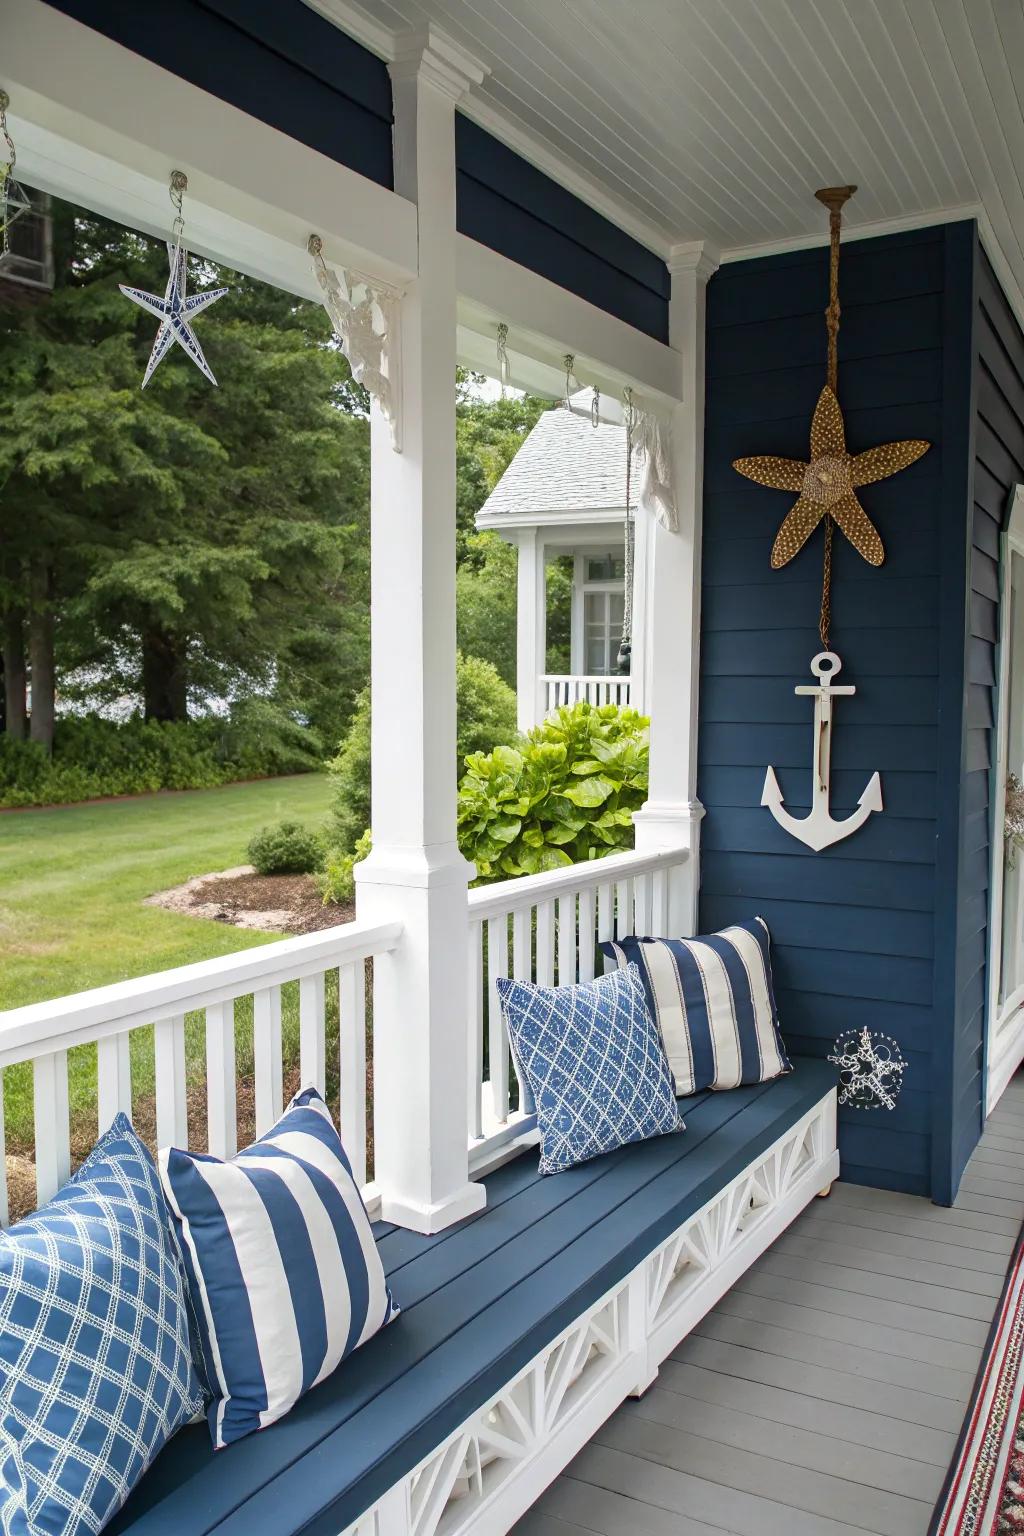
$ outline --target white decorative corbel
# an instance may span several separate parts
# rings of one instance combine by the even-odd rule
[[[346,269],[334,270],[324,262],[322,238],[315,233],[310,235],[307,244],[324,305],[356,381],[366,388],[389,423],[393,449],[402,452],[400,341],[401,292],[382,281]]]

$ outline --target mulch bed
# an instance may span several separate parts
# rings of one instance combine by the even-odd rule
[[[233,916],[243,913],[251,914],[288,912],[287,931],[295,934],[317,931],[349,921],[355,916],[352,903],[324,905],[313,876],[306,874],[261,876],[254,872],[207,879],[193,894],[192,906],[220,905],[225,915],[217,920],[230,922]]]

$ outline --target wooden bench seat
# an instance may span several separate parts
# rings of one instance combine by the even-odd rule
[[[686,1132],[621,1149],[556,1177],[539,1178],[536,1153],[523,1154],[488,1177],[485,1211],[433,1238],[378,1225],[378,1243],[401,1315],[276,1425],[214,1455],[205,1425],[185,1430],[169,1445],[110,1529],[133,1536],[340,1536],[387,1536],[506,1531],[624,1396],[648,1386],[660,1361],[836,1171],[834,1074],[826,1064],[803,1058],[791,1075],[771,1083],[682,1101]]]

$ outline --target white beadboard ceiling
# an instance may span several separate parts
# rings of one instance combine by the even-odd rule
[[[470,116],[663,255],[676,243],[707,239],[729,256],[815,238],[823,232],[824,215],[811,193],[824,184],[854,182],[860,187],[845,219],[849,229],[979,210],[1002,254],[1003,275],[1024,290],[1024,0],[309,0],[320,11],[387,57],[398,34],[433,23],[490,71],[465,106]]]

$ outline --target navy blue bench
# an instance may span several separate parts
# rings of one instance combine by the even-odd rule
[[[487,1177],[487,1209],[434,1238],[378,1224],[379,1248],[402,1315],[276,1425],[214,1455],[205,1425],[184,1430],[163,1453],[110,1529],[133,1536],[337,1536],[342,1533],[505,1531],[625,1395],[645,1388],[665,1355],[836,1172],[834,1072],[824,1063],[803,1058],[791,1075],[771,1083],[682,1101],[686,1132],[621,1149],[561,1175],[540,1179],[534,1152],[524,1154]]]

